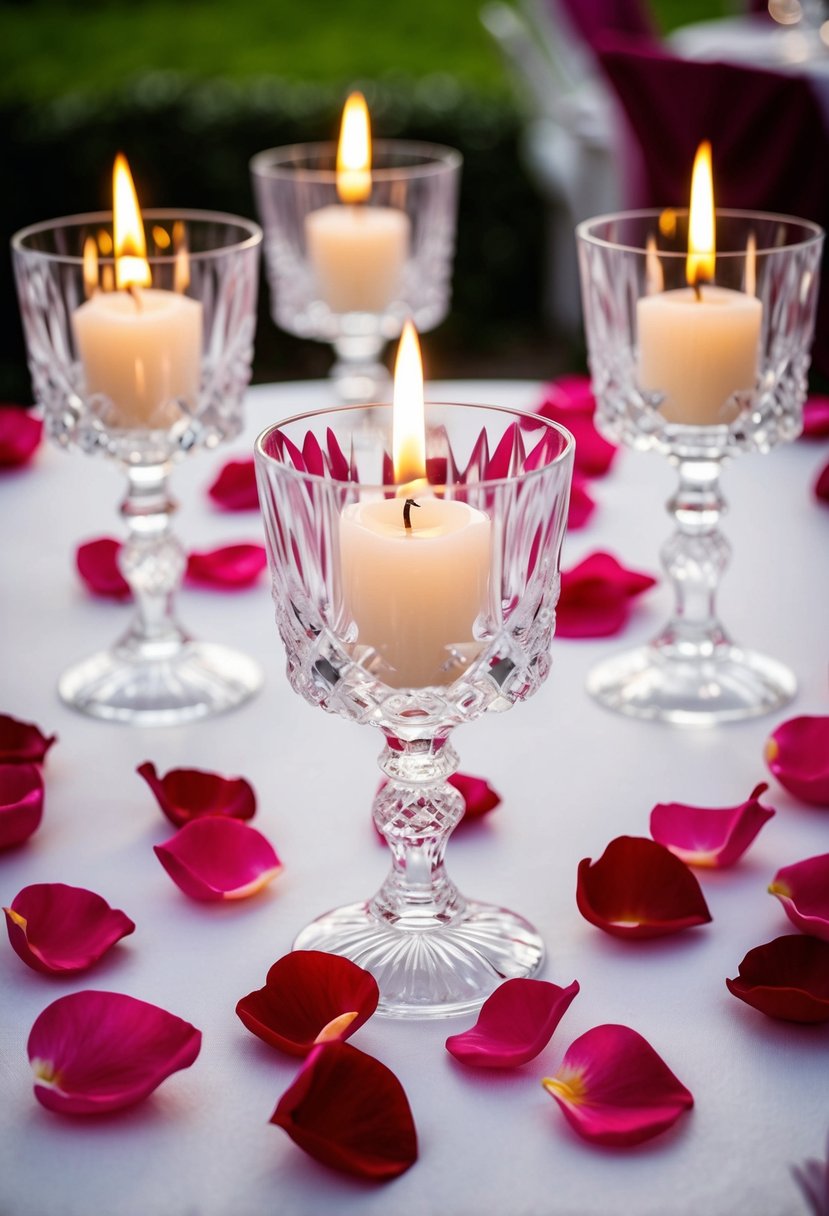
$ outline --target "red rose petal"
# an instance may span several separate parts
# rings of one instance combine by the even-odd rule
[[[829,806],[829,716],[800,716],[782,723],[772,734],[766,743],[765,758],[770,771],[783,786],[798,799],[814,805]]]
[[[39,825],[42,817],[44,798],[44,787],[40,771],[34,764],[22,763],[15,764],[3,763],[0,767],[0,849],[16,846],[32,835]]]
[[[608,1024],[595,1027],[578,1038],[567,1051],[556,1077],[544,1079],[542,1084],[557,1101],[569,1123],[579,1135],[593,1143],[618,1147],[632,1146],[652,1138],[671,1127],[682,1113],[693,1106],[693,1097],[646,1040],[634,1030],[625,1026]]]
[[[223,816],[240,820],[250,820],[256,812],[256,797],[252,786],[242,777],[225,777],[210,771],[194,769],[173,769],[160,778],[153,763],[147,761],[135,770],[150,786],[162,811],[175,826],[180,827],[192,820],[207,816]]]
[[[573,477],[569,502],[568,519],[568,530],[578,530],[587,524],[595,509],[596,503],[585,488],[584,483],[579,477]]]
[[[102,897],[88,890],[59,883],[41,883],[25,887],[15,896],[10,908],[4,908],[10,943],[19,957],[33,969],[49,974],[61,974],[82,971],[95,963],[120,939],[134,932],[135,924],[123,912],[112,908]]]
[[[732,994],[770,1017],[797,1022],[810,1023],[829,1021],[829,942],[801,934],[783,935],[749,951],[740,964],[738,979],[726,979],[726,985]]]
[[[822,503],[829,503],[829,463],[827,463],[819,474],[814,487],[815,497]]]
[[[189,1023],[156,1006],[120,993],[87,990],[60,997],[46,1008],[35,1021],[28,1039],[28,1055],[35,1074],[34,1096],[46,1108],[64,1114],[96,1114],[117,1110],[142,1100],[173,1072],[190,1066],[199,1054],[202,1034]]]
[[[280,1099],[270,1121],[284,1129],[295,1143],[311,1156],[329,1167],[364,1178],[380,1181],[398,1177],[417,1160],[417,1137],[410,1106],[399,1080],[385,1065],[347,1043],[335,1041],[315,1046],[293,1083]]]
[[[282,866],[274,849],[263,835],[239,820],[210,815],[187,823],[171,839],[153,848],[161,863],[182,891],[195,900],[208,901],[242,899],[259,892],[276,877]]]
[[[122,546],[118,540],[104,537],[81,544],[76,551],[76,566],[78,573],[89,591],[96,596],[124,600],[131,598],[132,592],[118,565],[118,556]]]
[[[556,636],[575,638],[610,636],[620,631],[628,619],[631,600],[654,585],[657,580],[649,575],[626,569],[610,553],[594,552],[570,570],[561,573],[561,593],[556,612]]]
[[[266,551],[262,545],[244,543],[220,547],[210,551],[189,554],[187,564],[186,577],[192,583],[207,587],[231,590],[249,587],[256,582],[267,564]]]
[[[646,838],[620,836],[610,842],[601,858],[594,863],[589,859],[583,860],[578,867],[577,902],[580,912],[588,921],[611,935],[623,938],[652,938],[710,922],[711,917],[697,879],[683,862],[662,845]]]
[[[760,783],[745,802],[733,807],[712,808],[675,804],[659,804],[651,811],[650,830],[653,839],[666,847],[686,864],[700,867],[725,868],[735,864],[747,849],[764,825],[776,813],[773,809],[762,806],[759,799],[768,788],[767,783]]]
[[[445,1048],[457,1059],[466,1064],[492,1068],[507,1068],[519,1066],[536,1057],[548,1043],[559,1022],[579,990],[578,981],[565,988],[542,980],[515,978],[503,982],[483,1004],[476,1024],[470,1030],[448,1037]]]
[[[349,1038],[374,1012],[380,999],[378,985],[371,974],[344,957],[323,952],[297,950],[278,960],[268,971],[265,986],[240,999],[236,1007],[237,1014],[247,1029],[269,1044],[293,1055],[306,1056],[318,1042]]]
[[[810,395],[804,403],[803,410],[803,428],[801,437],[808,439],[821,439],[829,436],[829,396]]]
[[[805,933],[829,942],[829,853],[805,859],[778,870],[768,890],[779,899],[791,922]]]
[[[35,724],[22,721],[6,714],[0,714],[0,763],[8,764],[23,763],[42,764],[49,749],[57,741],[57,735],[45,736]]]
[[[42,439],[43,424],[41,420],[23,408],[9,405],[0,405],[0,468],[18,467],[28,463]]]
[[[253,458],[237,460],[229,460],[222,466],[217,477],[208,489],[208,494],[218,508],[225,511],[235,511],[258,510],[259,504],[255,473],[255,466]]]
[[[536,411],[540,416],[559,423],[567,428],[573,435],[576,441],[574,465],[576,472],[586,477],[597,477],[605,475],[609,469],[617,450],[616,446],[601,436],[594,425],[595,401],[588,377],[572,376],[563,378],[547,386],[545,400]]]

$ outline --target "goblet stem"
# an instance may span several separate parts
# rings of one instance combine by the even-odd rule
[[[331,376],[335,383],[339,398],[345,404],[365,404],[387,399],[390,376],[380,359],[385,343],[385,338],[372,333],[343,336],[334,341],[334,347],[337,359],[331,370]]]

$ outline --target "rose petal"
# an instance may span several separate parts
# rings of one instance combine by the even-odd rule
[[[476,1024],[470,1030],[448,1037],[445,1048],[457,1059],[467,1064],[491,1068],[506,1068],[519,1066],[536,1057],[548,1043],[559,1022],[579,990],[578,982],[574,981],[567,989],[542,980],[515,978],[503,982],[483,1004]]]
[[[123,912],[112,908],[102,897],[88,890],[59,883],[41,883],[25,887],[15,896],[10,908],[4,908],[10,943],[19,957],[33,969],[50,975],[82,971],[95,963],[120,939],[134,932],[135,924]]]
[[[808,858],[778,870],[768,890],[779,899],[790,921],[805,933],[829,941],[829,853]]]
[[[267,564],[266,551],[262,545],[244,543],[220,547],[210,551],[189,554],[187,564],[186,577],[190,582],[203,586],[229,590],[249,587],[256,582]]]
[[[238,820],[215,816],[191,820],[169,840],[153,848],[161,863],[182,891],[193,899],[205,901],[242,899],[261,891],[278,874],[282,866],[272,846],[262,834]]]
[[[76,551],[76,568],[87,589],[95,596],[125,600],[131,598],[132,592],[118,565],[118,556],[122,547],[120,542],[113,538],[104,537],[81,544]]]
[[[829,943],[811,936],[792,934],[782,936],[749,951],[740,964],[738,979],[726,979],[726,985],[732,994],[770,1017],[798,1022],[813,1023],[829,1020]]]
[[[803,410],[803,428],[800,437],[808,439],[821,439],[829,436],[829,397],[818,395],[810,395],[804,403]]]
[[[483,778],[468,774],[457,772],[447,778],[448,783],[460,792],[464,800],[464,809],[463,814],[457,826],[477,821],[501,804],[502,798],[489,783]],[[384,837],[374,823],[374,828],[379,840],[385,843]],[[388,783],[383,779],[378,786],[378,792]]]
[[[682,1113],[693,1106],[693,1098],[689,1090],[680,1082],[653,1048],[640,1034],[626,1026],[609,1024],[595,1027],[578,1038],[566,1052],[561,1067],[555,1077],[544,1079],[541,1083],[557,1101],[569,1123],[580,1136],[594,1143],[612,1146],[633,1146],[651,1138],[670,1128]]]
[[[417,1137],[410,1106],[399,1080],[385,1065],[347,1043],[335,1041],[315,1046],[293,1083],[280,1099],[270,1121],[284,1129],[295,1143],[311,1156],[329,1167],[372,1180],[389,1180],[405,1172],[417,1159]]]
[[[541,416],[565,426],[573,435],[576,441],[574,464],[575,471],[585,477],[598,477],[607,474],[618,448],[597,432],[593,420],[595,409],[595,400],[588,377],[572,376],[563,378],[547,386],[545,399],[536,412]]]
[[[622,938],[652,938],[710,922],[711,917],[697,879],[687,867],[664,846],[646,838],[620,836],[610,842],[601,858],[594,863],[588,858],[579,864],[577,884],[577,906],[586,920],[610,934]]]
[[[657,580],[651,576],[627,569],[610,554],[603,552],[594,552],[570,570],[561,573],[561,593],[556,612],[556,636],[576,638],[609,636],[618,632],[627,621],[631,600],[654,585]]]
[[[784,722],[772,734],[765,745],[765,759],[770,770],[783,787],[799,799],[814,805],[829,806],[829,716],[800,716]]]
[[[207,816],[223,816],[240,820],[250,820],[256,812],[256,797],[252,786],[242,777],[225,777],[210,771],[194,769],[173,769],[160,778],[153,763],[147,761],[135,770],[150,786],[162,811],[173,824],[179,827],[195,819]]]
[[[229,460],[222,466],[217,477],[208,489],[208,494],[219,509],[226,511],[236,511],[257,510],[259,506],[255,474],[255,466],[253,458],[237,460]]]
[[[4,404],[0,406],[0,468],[18,467],[28,463],[42,439],[43,424],[41,420],[23,408]]]
[[[269,970],[264,987],[241,998],[236,1007],[237,1014],[247,1029],[269,1044],[293,1055],[306,1056],[318,1042],[349,1038],[375,1011],[379,998],[378,985],[371,974],[344,957],[323,952],[297,950],[278,960]]]
[[[2,763],[0,767],[0,849],[16,846],[32,835],[39,825],[42,817],[44,798],[44,784],[39,770],[34,764],[20,763],[16,764]]]
[[[762,806],[759,799],[768,788],[767,783],[760,783],[746,801],[734,807],[720,808],[700,807],[673,803],[656,805],[651,812],[650,831],[653,839],[666,847],[686,864],[700,867],[725,868],[734,864],[744,853],[764,825],[776,813],[773,809]]]
[[[822,503],[829,503],[829,463],[827,463],[820,473],[815,483],[814,489],[815,497]]]
[[[6,714],[0,714],[0,763],[25,763],[42,764],[49,749],[57,741],[57,735],[44,736],[38,726],[15,718]]]
[[[569,502],[568,519],[568,529],[577,530],[585,526],[594,512],[596,504],[586,489],[582,480],[575,476],[572,482]]]
[[[173,1072],[190,1066],[200,1053],[201,1035],[191,1024],[156,1006],[120,993],[87,990],[60,997],[46,1008],[35,1021],[28,1039],[28,1055],[35,1074],[34,1094],[41,1104],[51,1110],[67,1114],[96,1114],[117,1110],[142,1100]]]
[[[812,1216],[829,1216],[829,1144],[828,1142],[826,1158],[819,1160],[814,1158],[805,1160],[800,1164],[791,1166],[791,1174],[799,1187],[810,1208]]]

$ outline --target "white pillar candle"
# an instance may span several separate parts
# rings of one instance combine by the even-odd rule
[[[400,293],[402,286],[402,273],[408,254],[411,222],[402,210],[365,204],[341,205],[334,204],[312,211],[304,220],[308,256],[316,279],[318,295],[334,313],[356,312],[382,313]]]

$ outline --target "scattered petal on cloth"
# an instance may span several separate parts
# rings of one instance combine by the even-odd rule
[[[584,638],[609,636],[619,632],[625,624],[629,615],[631,600],[656,584],[655,577],[624,568],[610,553],[594,552],[570,570],[561,573],[561,593],[556,612],[556,635],[561,637]]]
[[[49,749],[57,740],[57,735],[45,736],[37,725],[19,720],[8,714],[0,714],[0,763],[23,763],[42,764]]]
[[[242,589],[253,585],[259,578],[267,563],[265,547],[259,544],[244,543],[230,545],[203,552],[190,554],[187,563],[186,577],[193,584],[226,590]]]
[[[37,766],[29,763],[0,763],[0,850],[17,845],[28,839],[38,827],[42,817],[44,798],[44,787],[42,777]]]
[[[620,836],[610,842],[602,856],[594,863],[588,858],[579,864],[577,884],[577,905],[584,918],[611,935],[623,938],[649,938],[669,934],[708,922],[712,919],[697,879],[683,862],[661,844],[646,838]]]
[[[208,490],[208,494],[218,508],[227,511],[236,511],[257,510],[259,506],[255,473],[255,464],[253,458],[247,459],[229,460],[222,467],[218,475]]]
[[[574,469],[584,477],[599,477],[607,473],[617,451],[616,446],[600,435],[594,424],[595,402],[589,377],[575,375],[561,378],[547,386],[545,399],[536,412],[540,415],[564,426],[572,433],[576,441]]]
[[[323,952],[295,950],[274,963],[268,972],[265,986],[240,999],[236,1007],[236,1013],[247,1029],[269,1044],[292,1055],[305,1056],[319,1043],[350,1037],[375,1011],[379,998],[378,985],[371,974],[344,957]]]
[[[724,868],[734,865],[748,848],[763,826],[776,813],[773,809],[762,806],[759,800],[769,787],[766,783],[759,783],[745,802],[733,807],[719,808],[699,807],[673,803],[656,805],[651,812],[650,831],[654,840],[663,845],[688,865],[713,868]]]
[[[399,1080],[385,1065],[347,1043],[332,1041],[315,1047],[292,1084],[279,1101],[270,1122],[283,1128],[295,1143],[311,1156],[331,1168],[376,1181],[390,1180],[406,1171],[417,1160],[417,1136],[409,1103]]]
[[[572,483],[569,502],[568,519],[568,529],[572,531],[577,530],[585,526],[593,514],[596,507],[596,503],[587,490],[583,479],[574,476]]]
[[[819,474],[814,487],[814,492],[816,497],[820,502],[829,504],[829,463],[827,463]]]
[[[791,1167],[792,1175],[810,1206],[812,1216],[829,1216],[829,1143],[827,1143],[827,1154],[825,1160],[808,1159],[801,1164]]]
[[[732,994],[770,1017],[797,1022],[814,1023],[829,1020],[829,942],[801,934],[783,935],[749,951],[739,965],[739,978],[726,980],[726,985]]]
[[[767,890],[779,899],[790,921],[803,932],[829,942],[829,853],[808,858],[778,870]]]
[[[807,439],[820,439],[829,437],[829,397],[818,395],[810,395],[803,404],[803,429],[800,437]]]
[[[49,974],[62,974],[82,971],[92,966],[119,940],[135,931],[135,923],[121,911],[114,909],[100,896],[88,890],[59,883],[41,883],[25,887],[15,896],[10,907],[4,908],[10,943],[19,957],[33,969]]]
[[[160,778],[153,763],[145,762],[135,770],[149,785],[163,813],[175,826],[180,827],[192,820],[208,816],[221,816],[242,820],[250,820],[256,812],[256,797],[252,786],[242,777],[225,777],[213,772],[195,769],[173,769]]]
[[[29,411],[19,407],[2,404],[0,408],[0,469],[5,468],[19,467],[26,464],[31,458],[41,442],[43,427],[42,421]]]
[[[103,537],[81,544],[76,551],[76,567],[79,575],[89,591],[96,596],[124,600],[131,598],[132,592],[118,565],[118,556],[122,547],[121,542],[113,538]]]
[[[154,1005],[120,993],[86,990],[59,997],[38,1016],[29,1035],[28,1054],[35,1076],[34,1093],[40,1103],[52,1111],[67,1114],[96,1114],[114,1111],[141,1101],[173,1072],[190,1066],[199,1054],[202,1034],[189,1023]]]
[[[173,880],[185,894],[194,899],[204,901],[231,900],[246,898],[260,891],[273,880],[283,867],[270,843],[261,833],[236,819],[214,816],[191,820],[169,840],[154,847],[156,855]]]
[[[765,745],[765,758],[770,771],[783,786],[798,799],[814,805],[829,806],[829,716],[801,716],[788,720],[777,727]]]
[[[566,988],[542,980],[515,978],[503,982],[483,1004],[475,1025],[467,1031],[451,1036],[446,1041],[446,1049],[457,1059],[466,1064],[489,1068],[511,1068],[524,1064],[533,1059],[546,1047],[559,1022],[580,988],[576,980]]]
[[[627,1026],[608,1024],[595,1027],[578,1038],[567,1051],[556,1077],[542,1080],[543,1086],[557,1101],[569,1123],[580,1136],[594,1143],[618,1147],[632,1146],[652,1138],[672,1126],[681,1114],[693,1106],[693,1097],[646,1040]]]

